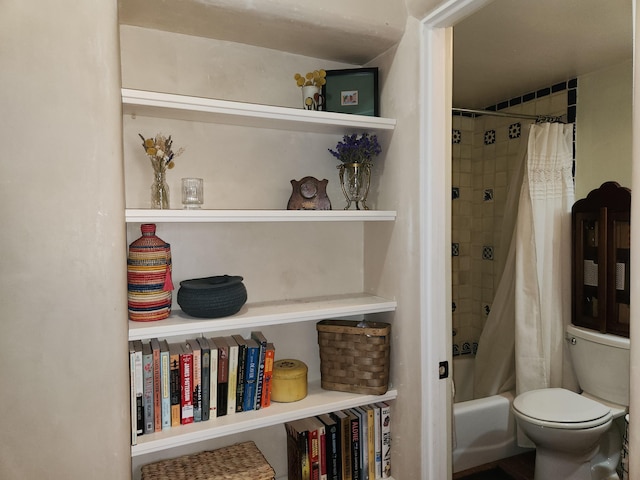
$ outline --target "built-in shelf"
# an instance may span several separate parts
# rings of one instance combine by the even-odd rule
[[[190,210],[170,209],[164,210],[142,209],[126,209],[125,213],[126,223],[206,223],[253,222],[302,222],[345,221],[349,222],[360,221],[394,221],[396,217],[396,211],[356,210],[201,210]]]
[[[323,390],[318,382],[309,382],[307,396],[298,402],[284,403],[272,402],[269,407],[258,410],[239,413],[215,418],[205,422],[200,422],[174,427],[164,431],[143,435],[138,438],[138,444],[131,447],[132,457],[168,449],[201,441],[271,426],[298,419],[350,408],[377,402],[393,400],[397,397],[397,392],[394,388],[381,395],[365,395]]]
[[[348,316],[395,311],[397,305],[396,301],[366,294],[353,294],[310,298],[304,299],[245,304],[239,313],[232,316],[215,319],[198,319],[187,315],[179,310],[174,311],[168,319],[150,322],[139,322],[129,321],[129,340],[142,340],[156,337],[160,338],[183,335],[197,335],[234,329],[260,328],[279,324],[296,323]]]

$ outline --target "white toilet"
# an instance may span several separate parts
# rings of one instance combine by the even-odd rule
[[[536,446],[535,480],[613,480],[619,478],[616,471],[621,449],[621,436],[613,421],[626,413],[629,402],[629,339],[569,325],[566,331],[571,356],[582,394],[578,394],[562,388],[550,388],[524,392],[515,398],[512,408],[519,427]]]

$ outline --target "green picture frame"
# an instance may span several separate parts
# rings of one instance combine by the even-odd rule
[[[325,104],[325,111],[370,116],[379,116],[378,79],[378,67],[364,68],[333,70],[326,70],[326,83],[321,89]]]

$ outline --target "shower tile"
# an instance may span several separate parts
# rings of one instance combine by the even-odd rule
[[[509,139],[513,139],[520,138],[521,134],[521,124],[522,123],[519,122],[509,125]]]
[[[453,345],[452,354],[454,356],[459,356],[460,354],[460,349],[459,345],[454,343]]]
[[[493,247],[491,246],[483,246],[482,249],[482,258],[485,260],[492,260],[494,259],[493,254]]]
[[[456,308],[457,308],[456,302],[452,302],[452,313],[455,313],[456,312]]]
[[[461,142],[462,135],[460,130],[454,129],[452,132],[452,143],[455,144],[460,144]]]
[[[552,86],[551,89],[553,93],[561,91],[566,89],[567,87],[567,82],[562,82]]]
[[[461,354],[463,355],[467,355],[472,353],[471,346],[472,345],[468,342],[464,342],[462,346],[462,350]]]
[[[546,96],[550,94],[551,92],[551,88],[544,88],[537,91],[536,92],[536,98],[541,98]]]
[[[458,243],[452,243],[452,256],[458,256],[460,252],[460,248]]]
[[[487,145],[491,145],[495,143],[496,138],[496,134],[495,130],[489,130],[484,132],[484,144]]]
[[[477,354],[478,346],[478,342],[473,342],[472,345],[472,354],[475,355]]]
[[[486,202],[492,202],[494,199],[494,192],[492,188],[486,188],[488,189],[484,189],[483,197],[483,201]]]
[[[460,191],[459,187],[452,187],[452,199],[458,199],[460,196]]]
[[[482,306],[482,315],[486,317],[487,316],[488,316],[491,310],[491,308],[489,304],[485,303]]]

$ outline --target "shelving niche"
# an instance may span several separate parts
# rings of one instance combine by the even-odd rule
[[[377,132],[392,131],[395,127],[395,120],[375,117],[370,117],[234,102],[128,89],[122,89],[123,115],[212,123],[245,127],[341,135],[356,132]],[[391,312],[396,310],[396,301],[365,293],[354,293],[250,303],[252,298],[239,313],[231,317],[208,320],[192,319],[175,308],[169,319],[156,322],[129,322],[129,340],[157,338],[177,339],[202,335],[212,336],[216,332],[245,331],[289,324],[308,324],[311,329],[315,320]],[[274,403],[268,408],[173,428],[169,430],[141,436],[131,450],[133,459],[149,454],[156,454],[194,443],[281,424],[287,421],[374,402],[396,399],[397,391],[392,388],[382,396],[369,396],[322,390],[317,381],[310,381],[308,397],[292,404]],[[306,223],[311,225],[326,222],[394,222],[396,217],[396,211],[295,211],[264,209],[222,210],[161,210],[127,209],[125,213],[126,222],[132,226],[143,223],[181,224],[183,229],[202,224],[218,225],[218,228],[232,228],[226,224]],[[167,451],[166,457],[176,455]]]

